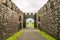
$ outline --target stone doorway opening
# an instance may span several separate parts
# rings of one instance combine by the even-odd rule
[[[30,18],[26,19],[26,28],[34,28],[34,19],[33,18]]]

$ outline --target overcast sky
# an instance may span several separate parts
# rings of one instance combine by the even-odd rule
[[[27,21],[25,22],[31,22],[29,21],[34,22],[34,19],[30,18],[29,18],[25,20]]]
[[[29,12],[29,13],[33,12],[34,13],[38,11],[48,0],[12,0],[18,7],[18,8],[24,12],[27,12],[25,13]]]
[[[39,10],[40,10],[40,8],[49,0],[12,0],[14,4],[15,3],[17,7],[18,5],[18,8],[22,11],[26,13],[29,12],[30,13],[32,13],[30,12],[35,13]],[[35,21],[31,18],[30,18],[25,21],[29,22],[32,21],[33,22]]]

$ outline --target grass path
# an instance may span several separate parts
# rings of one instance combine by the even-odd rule
[[[29,28],[28,30],[25,30],[23,29],[23,31],[22,30],[14,34],[14,35],[13,35],[6,40],[16,40],[16,39],[19,40],[24,37],[24,38],[27,37],[29,39],[29,36],[33,37],[34,38],[36,36],[38,37],[37,35],[39,35],[40,36],[40,38],[43,38],[43,40],[44,40],[44,38],[47,40],[57,40],[44,32],[39,30],[39,32],[38,32],[37,34],[35,34],[36,32],[35,33],[33,32],[34,29],[31,30]],[[27,28],[30,23],[26,23]],[[31,23],[33,28],[34,27],[34,23]],[[18,36],[23,35],[22,37],[20,37],[17,39]],[[37,28],[36,30],[38,30]],[[25,36],[23,34],[25,34]],[[31,33],[33,33],[31,34]],[[38,33],[40,33],[38,34]],[[27,35],[29,35],[27,36]],[[34,35],[36,35],[34,36]],[[25,31],[25,32],[24,32]],[[28,31],[28,32],[27,31]],[[40,35],[39,35],[40,34]],[[44,38],[43,38],[44,37]],[[22,39],[23,40],[23,39]],[[37,39],[38,40],[38,39]],[[41,40],[42,40],[42,39]]]
[[[45,38],[41,36],[38,32],[40,30],[32,29],[24,29],[22,33],[23,34],[19,36],[16,40],[47,40]]]
[[[29,27],[31,23],[32,28],[34,28],[34,23],[32,22],[33,23],[26,22],[26,27]]]
[[[19,36],[21,37],[20,35],[23,35],[24,37],[27,37],[28,39],[30,38],[28,38],[29,36],[29,35],[34,38],[34,37],[37,36],[38,34],[35,34],[36,33],[36,30],[31,29],[30,31],[29,29],[25,30],[24,29],[14,34],[15,34],[10,37],[8,39],[5,40],[16,40]],[[39,36],[44,37],[46,40],[57,40],[44,32],[39,30],[38,33],[41,34]],[[24,34],[26,35],[24,36]],[[34,36],[34,34],[36,35]],[[34,32],[35,31],[35,33]],[[37,29],[38,30],[38,29]],[[25,31],[25,32],[24,32]],[[28,36],[27,36],[28,35]],[[31,35],[32,35],[32,36]],[[23,38],[23,37],[22,38]]]

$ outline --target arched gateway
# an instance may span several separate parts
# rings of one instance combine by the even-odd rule
[[[26,28],[26,19],[30,18],[34,19],[34,27],[38,27],[36,25],[36,15],[32,13],[31,14],[27,13],[28,14],[24,14],[24,28]]]

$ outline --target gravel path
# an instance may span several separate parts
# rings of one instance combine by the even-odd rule
[[[41,36],[38,32],[40,30],[32,29],[25,29],[23,30],[22,31],[22,35],[21,35],[15,40],[47,40],[45,38]]]

